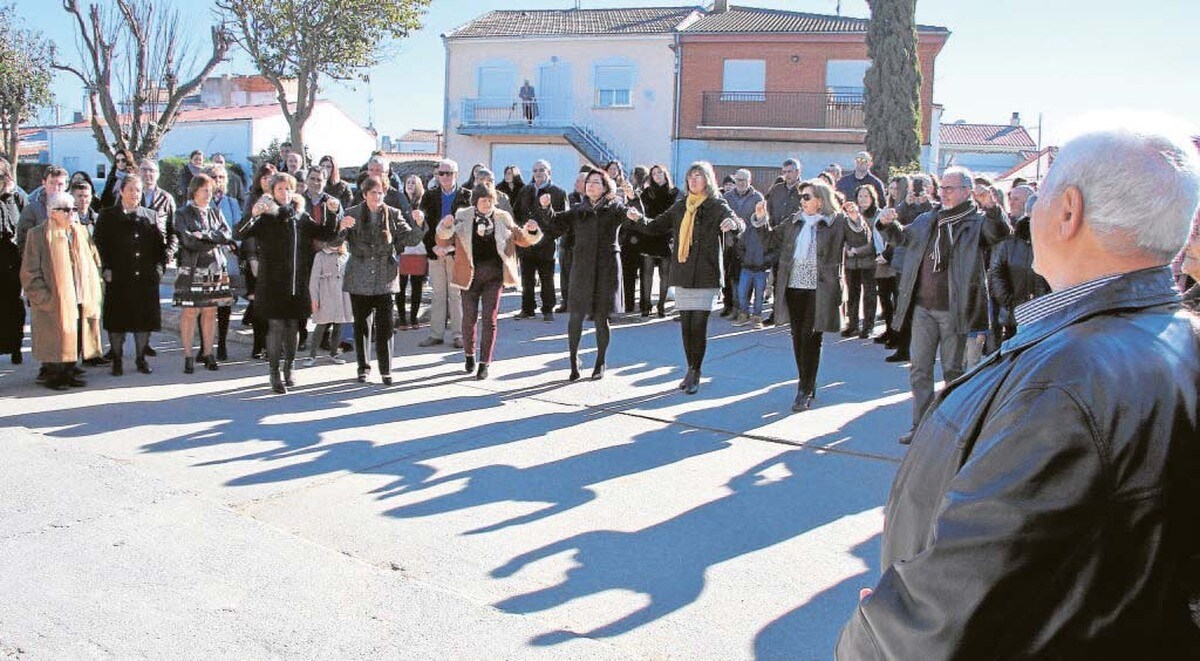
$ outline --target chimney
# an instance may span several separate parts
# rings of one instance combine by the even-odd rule
[[[724,13],[728,12],[729,8],[728,4],[728,0],[714,0],[713,6],[711,12],[715,14]]]
[[[1013,112],[1011,116],[1010,122],[1010,126],[1016,127],[1021,125],[1020,122],[1020,117],[1019,112]]]

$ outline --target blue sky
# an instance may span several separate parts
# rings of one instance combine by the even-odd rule
[[[1007,123],[1010,113],[1019,111],[1025,124],[1034,129],[1040,112],[1044,117],[1044,144],[1053,144],[1070,132],[1071,119],[1087,112],[1114,109],[1152,109],[1176,115],[1200,126],[1200,86],[1192,82],[1200,68],[1200,53],[1191,39],[1200,20],[1200,1],[1168,0],[1144,4],[1106,0],[1009,0],[1001,3],[976,0],[918,0],[917,21],[948,27],[953,33],[937,61],[934,101],[945,105],[944,121]],[[562,9],[574,6],[574,0],[434,0],[424,28],[400,44],[389,61],[373,68],[375,124],[381,133],[396,136],[411,128],[441,128],[443,99],[444,51],[440,35],[491,9]],[[52,0],[15,0],[18,14],[61,46],[67,57],[75,57],[73,26],[60,4]],[[368,118],[367,87],[332,86],[323,93],[364,124]],[[833,14],[837,0],[748,0],[739,4]],[[54,88],[65,119],[82,106],[82,95],[74,77],[59,73]],[[581,0],[584,8],[631,6],[682,6],[690,3],[674,0]],[[209,3],[196,0],[176,0],[176,4],[194,25],[210,21]],[[218,66],[217,73],[248,73],[251,68],[245,56],[237,53],[232,61]],[[865,0],[842,0],[845,15],[868,16]],[[197,30],[199,43],[206,43],[206,32]]]

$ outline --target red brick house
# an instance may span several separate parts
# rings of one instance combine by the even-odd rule
[[[762,174],[776,173],[783,159],[796,156],[803,161],[803,176],[814,176],[831,162],[851,167],[854,153],[863,148],[865,129],[863,110],[863,75],[870,63],[865,41],[868,19],[728,5],[718,0],[708,12],[679,31],[680,79],[675,130],[675,162],[677,168],[698,159],[710,160],[722,173],[733,167],[750,165]],[[918,26],[918,56],[923,80],[920,92],[922,163],[928,162],[931,130],[934,125],[933,83],[936,58],[950,34],[946,27]]]

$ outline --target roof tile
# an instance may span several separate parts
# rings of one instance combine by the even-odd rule
[[[1023,126],[962,123],[942,124],[939,131],[939,139],[943,146],[975,146],[1008,147],[1036,150],[1037,145]]]
[[[709,14],[685,28],[684,32],[691,33],[865,33],[870,21],[866,18],[848,17],[752,7],[731,6],[728,11]],[[949,32],[945,27],[918,25],[918,32]]]
[[[692,12],[703,11],[699,6],[665,7],[563,10],[500,10],[492,11],[447,33],[447,39],[536,36],[657,34],[673,32]]]

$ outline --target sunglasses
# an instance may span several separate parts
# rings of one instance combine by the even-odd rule
[[[814,195],[808,193],[804,193],[800,195],[800,199],[803,201],[809,201],[815,199],[816,199]]]
[[[438,176],[451,176],[455,174],[455,172],[451,171],[438,171],[434,173]]]
[[[76,211],[75,207],[55,207],[50,210],[57,211],[67,213],[75,212]]]

